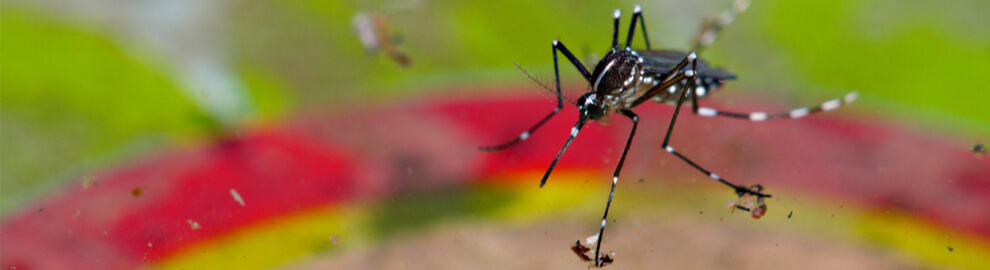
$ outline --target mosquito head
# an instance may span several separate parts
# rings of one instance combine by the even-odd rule
[[[599,96],[594,92],[590,92],[578,98],[577,104],[579,111],[581,115],[590,119],[591,120],[597,120],[601,118],[605,115],[606,111],[605,105],[601,101]]]
[[[639,82],[643,72],[642,59],[635,51],[628,49],[613,49],[604,56],[597,64],[592,75],[592,89],[600,95],[617,95],[623,90],[635,88]]]

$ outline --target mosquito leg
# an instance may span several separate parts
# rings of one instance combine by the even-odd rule
[[[561,91],[559,69],[558,58],[557,54],[558,50],[568,58],[571,62],[586,79],[590,81],[591,75],[587,70],[567,48],[561,43],[556,40],[553,40],[552,44],[556,83],[557,105],[555,109],[549,114],[529,129],[523,132],[513,140],[499,145],[487,147],[479,147],[479,150],[484,151],[498,151],[512,146],[529,138],[529,136],[563,108],[563,97]]]
[[[558,103],[556,108],[549,114],[529,129],[523,132],[518,136],[514,139],[506,143],[494,146],[483,147],[479,147],[479,150],[489,152],[499,151],[512,146],[520,142],[527,140],[533,132],[540,127],[546,122],[560,111],[563,107],[562,101],[558,97]]]
[[[804,107],[791,110],[787,112],[775,113],[757,112],[743,113],[724,111],[706,107],[699,107],[695,105],[694,113],[706,117],[714,117],[716,116],[743,119],[747,119],[751,121],[762,121],[770,119],[794,119],[803,117],[815,113],[829,111],[850,103],[858,97],[858,93],[854,91],[847,94],[842,99],[833,99],[825,102],[817,106],[811,107]]]
[[[613,176],[613,180],[611,188],[602,221],[600,231],[599,233],[595,250],[595,265],[600,267],[599,257],[601,244],[608,214],[618,179],[626,157],[629,150],[637,128],[639,118],[636,114],[629,110],[621,110],[620,113],[625,116],[631,119],[633,123],[633,126],[627,141],[625,148],[619,161]]]
[[[618,46],[619,30],[621,12],[619,9],[615,9],[613,13],[613,31],[612,48],[616,48]]]
[[[559,70],[558,66],[557,53],[559,51],[569,60],[588,82],[591,83],[591,74],[585,67],[566,47],[563,43],[557,40],[552,41],[553,48],[553,52],[555,72],[555,76],[557,87],[558,93],[561,88],[560,87]]]
[[[649,39],[646,30],[646,26],[642,14],[642,9],[640,5],[635,5],[634,11],[631,23],[629,29],[625,47],[629,48],[633,39],[635,31],[635,27],[637,23],[637,18],[641,26],[644,38],[646,45],[646,50],[651,50]]]
[[[749,0],[735,0],[730,8],[725,10],[716,16],[710,16],[703,24],[701,29],[695,38],[694,43],[692,47],[692,51],[699,52],[706,48],[715,40],[720,30],[734,21],[736,17],[747,9],[749,5]]]
[[[571,143],[578,134],[580,130],[586,122],[588,120],[582,116],[572,129],[570,136],[549,167],[541,180],[540,185],[541,189],[547,181],[549,176],[559,160],[562,155],[566,150]]]
[[[762,193],[757,190],[753,190],[744,186],[735,185],[698,165],[686,157],[675,151],[675,149],[668,144],[681,107],[690,91],[694,91],[696,68],[696,64],[692,64],[692,69],[684,72],[684,73],[688,80],[688,83],[679,99],[671,120],[670,124],[662,145],[666,151],[676,156],[698,170],[711,178],[732,188],[739,196],[750,195],[762,198],[766,198],[771,197],[771,195]]]

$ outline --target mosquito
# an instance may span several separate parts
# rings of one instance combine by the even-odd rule
[[[817,106],[800,108],[780,113],[753,112],[745,113],[726,111],[698,105],[699,100],[715,92],[726,81],[736,79],[735,75],[723,69],[713,67],[697,57],[697,53],[705,48],[714,41],[718,31],[730,23],[748,7],[748,0],[736,0],[731,7],[704,25],[695,40],[690,53],[672,50],[653,50],[648,37],[641,7],[636,4],[624,46],[619,44],[620,10],[613,11],[613,31],[611,48],[590,72],[559,40],[552,40],[552,48],[556,86],[555,91],[543,86],[557,95],[557,107],[541,120],[509,142],[489,147],[480,147],[481,151],[497,151],[510,147],[528,139],[535,131],[563,108],[565,99],[579,110],[579,119],[571,130],[570,135],[546,171],[540,182],[540,187],[544,186],[561,156],[588,121],[601,121],[611,112],[617,113],[629,119],[633,124],[623,151],[613,175],[612,183],[595,246],[594,267],[601,267],[606,260],[611,262],[611,256],[601,256],[601,245],[608,214],[620,173],[636,132],[640,117],[631,110],[649,100],[676,106],[662,144],[666,151],[712,179],[729,187],[741,198],[745,196],[755,197],[760,202],[771,197],[760,185],[746,186],[734,184],[704,168],[677,151],[669,142],[682,105],[690,101],[693,114],[705,117],[724,117],[757,122],[774,119],[792,119],[801,118],[811,114],[835,109],[856,99],[856,92],[849,93],[842,98],[827,101]],[[566,98],[561,94],[558,53],[565,56],[589,84],[589,91],[575,101]],[[645,50],[632,49],[631,46],[639,22],[645,45]],[[759,204],[759,213],[754,213],[754,217],[762,216],[766,210],[765,205]]]
[[[361,11],[353,17],[353,25],[359,39],[368,53],[372,54],[380,51],[403,67],[408,67],[411,63],[410,57],[397,48],[401,39],[400,35],[392,33],[389,19],[383,14],[375,12],[367,12]]]

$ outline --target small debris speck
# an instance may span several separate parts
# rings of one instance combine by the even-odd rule
[[[42,208],[38,208],[38,212],[41,212],[45,209]]]
[[[245,206],[245,202],[243,199],[236,190],[232,189],[230,189],[230,193],[234,200],[242,206]]]
[[[949,252],[953,252],[955,250],[950,246],[948,246],[948,250]]]
[[[792,217],[793,211],[790,211],[788,215],[787,216],[788,220],[789,219]]]
[[[636,182],[640,183],[644,182],[644,178],[641,178]]]
[[[142,188],[138,187],[131,191],[131,195],[133,195],[135,197],[140,197],[143,193],[143,192]]]
[[[190,219],[186,221],[190,226],[192,230],[197,230],[201,228],[202,227],[198,224],[199,223],[194,221]]]
[[[329,239],[330,243],[333,245],[337,245],[339,244],[338,240],[338,236],[336,235],[331,235]]]
[[[152,243],[150,242],[148,242],[148,247],[152,247]]]
[[[591,249],[583,245],[581,245],[580,241],[576,241],[576,243],[572,246],[571,247],[572,252],[574,252],[582,261],[589,262],[593,259],[587,254],[590,250]]]
[[[767,208],[765,204],[761,204],[758,206],[753,208],[751,212],[752,216],[752,218],[757,219],[758,219],[765,215],[767,211]]]

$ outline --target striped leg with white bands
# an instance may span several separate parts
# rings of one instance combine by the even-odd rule
[[[759,197],[764,197],[768,198],[773,196],[769,194],[756,193],[751,191],[745,187],[736,185],[729,182],[723,179],[718,175],[707,170],[701,167],[686,157],[679,153],[671,146],[665,146],[666,151],[676,156],[712,179],[715,180],[732,188],[741,196],[743,194],[747,194]]]
[[[717,175],[703,168],[684,156],[677,152],[673,147],[669,145],[672,133],[680,110],[687,96],[692,91],[684,91],[679,98],[674,112],[662,145],[666,151],[676,156],[696,169],[715,180],[733,188],[736,193],[741,196],[747,194],[759,197],[770,197],[770,195],[760,193],[757,191],[752,191],[747,188],[733,184],[723,179]],[[709,108],[698,108],[697,113],[704,115],[718,115],[718,112]],[[687,89],[693,89],[695,86],[696,80],[689,78],[688,81]],[[766,114],[757,114],[756,118],[767,117]],[[695,69],[696,65],[692,64],[691,68]]]
[[[603,216],[595,250],[595,265],[601,267],[601,263],[599,260],[601,242],[603,238],[604,231],[610,206],[619,177],[622,168],[637,128],[639,119],[637,115],[631,111],[627,110],[621,110],[619,113],[631,119],[633,123],[633,126],[625,147],[613,176],[613,180],[606,206]]]
[[[696,52],[703,50],[715,40],[720,30],[734,21],[737,16],[745,11],[749,4],[749,0],[736,0],[730,8],[725,10],[720,14],[705,21],[702,29],[695,38],[692,50]]]
[[[575,125],[572,129],[569,137],[547,170],[540,183],[541,188],[545,185],[552,171],[555,167],[560,158],[578,134],[583,126],[587,120],[586,118],[581,118]]]
[[[835,99],[827,101],[815,107],[804,107],[791,110],[787,112],[777,113],[756,112],[746,113],[741,113],[725,111],[721,111],[707,107],[699,107],[695,113],[700,116],[711,117],[719,116],[742,119],[747,119],[751,121],[762,121],[772,119],[795,119],[803,117],[813,113],[823,112],[833,110],[856,100],[859,94],[855,91],[847,94],[842,99]]]

